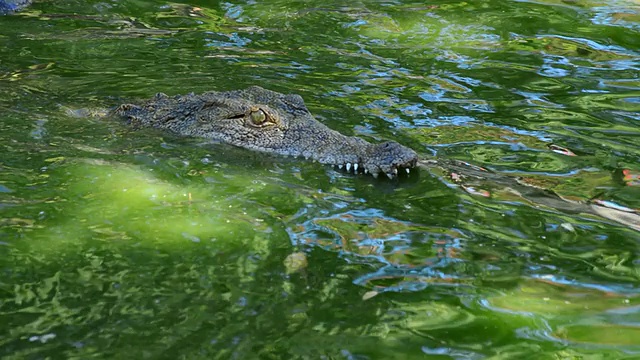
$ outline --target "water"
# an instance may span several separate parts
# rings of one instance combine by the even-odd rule
[[[270,2],[42,1],[16,15],[0,17],[0,356],[7,359],[84,358],[251,359],[331,359],[640,358],[640,231],[608,217],[571,210],[587,202],[632,210],[639,208],[640,140],[640,7],[635,1],[546,1],[396,2]],[[252,85],[301,95],[317,118],[336,130],[376,141],[394,139],[417,150],[423,158],[458,159],[496,172],[497,179],[456,181],[457,173],[437,167],[394,182],[353,175],[302,160],[268,156],[148,130],[134,130],[113,119],[77,115],[79,109],[94,111],[162,92],[172,94],[241,88]],[[533,183],[562,197],[555,205],[525,194]],[[515,178],[524,183],[514,192]]]

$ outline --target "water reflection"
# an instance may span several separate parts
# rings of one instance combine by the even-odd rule
[[[634,5],[624,2],[542,0],[470,2],[428,4],[363,2],[346,5],[342,2],[307,3],[239,1],[200,7],[149,2],[92,3],[40,2],[17,16],[0,18],[4,32],[0,40],[0,150],[0,294],[0,357],[60,357],[321,358],[405,358],[435,356],[446,358],[605,357],[638,356],[639,232],[610,214],[637,214],[640,204],[638,181],[638,39]],[[377,140],[395,139],[428,156],[457,160],[496,175],[463,179],[465,172],[435,167],[395,183],[350,175],[301,160],[261,157],[150,132],[135,132],[109,119],[68,116],[65,109],[103,108],[159,92],[174,94],[238,88],[256,84],[278,91],[300,93],[317,117],[336,130]],[[300,262],[294,272],[285,267],[285,258]]]

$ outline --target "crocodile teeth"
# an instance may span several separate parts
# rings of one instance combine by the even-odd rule
[[[408,168],[405,169],[407,173],[408,175],[410,173],[410,169]]]
[[[346,170],[349,172],[351,169],[351,163],[347,163],[346,166]]]
[[[338,165],[338,168],[341,169],[343,168],[343,165],[339,164],[341,165]]]
[[[397,168],[394,168],[393,170],[393,174],[396,175],[398,175],[398,171]]]
[[[372,173],[374,172],[371,173],[373,177],[377,179],[379,175],[378,173]]]
[[[354,172],[357,172],[358,168],[358,164],[356,163],[352,166],[354,166]]]
[[[365,174],[368,174],[369,171],[365,168],[364,171]]]
[[[393,175],[390,173],[386,173],[386,174],[389,179],[393,179]]]

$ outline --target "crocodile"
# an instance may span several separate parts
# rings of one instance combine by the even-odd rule
[[[326,126],[314,118],[299,95],[283,94],[256,86],[245,89],[222,92],[212,91],[198,95],[194,94],[170,96],[160,93],[151,99],[140,104],[122,104],[113,110],[114,114],[123,118],[134,127],[149,127],[162,129],[181,136],[204,138],[260,152],[306,158],[325,164],[336,166],[349,172],[371,174],[375,177],[383,173],[393,180],[400,173],[408,173],[417,165],[418,157],[417,152],[394,141],[390,141],[374,144],[355,136],[346,136]]]
[[[0,0],[0,15],[9,14],[20,10],[30,5],[32,1],[30,0]]]
[[[613,220],[640,232],[640,214],[637,210],[612,207],[603,202],[588,202],[566,199],[550,190],[542,189],[523,183],[516,178],[453,159],[420,159],[415,151],[396,142],[390,141],[374,144],[356,136],[347,136],[329,128],[314,118],[299,95],[291,94],[287,95],[253,86],[246,89],[221,92],[211,91],[200,95],[190,94],[171,97],[160,93],[151,99],[138,104],[125,103],[110,111],[113,115],[124,118],[131,126],[159,128],[181,136],[198,137],[229,144],[251,150],[274,154],[302,157],[338,167],[351,173],[379,175],[384,174],[393,179],[418,167],[425,168],[433,175],[444,172],[442,179],[450,178],[469,193],[478,181],[510,191],[536,206],[540,205],[567,213],[585,213]],[[487,192],[484,196],[493,196]]]

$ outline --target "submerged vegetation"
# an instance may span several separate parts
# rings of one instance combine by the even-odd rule
[[[548,206],[521,193],[524,188],[557,195],[566,204],[594,205],[636,216],[640,210],[640,80],[640,7],[636,1],[580,1],[352,2],[229,2],[39,1],[17,13],[0,17],[0,275],[0,359],[117,358],[413,359],[552,358],[637,358],[640,351],[640,231],[607,216]],[[92,116],[116,105],[165,93],[171,95],[246,88],[253,85],[302,96],[311,112],[330,128],[377,143],[391,139],[415,150],[422,159],[452,159],[519,184],[517,189],[488,178],[466,182],[462,174],[435,167],[392,181],[353,174],[300,159],[282,158],[144,129],[133,129],[111,117]]]

